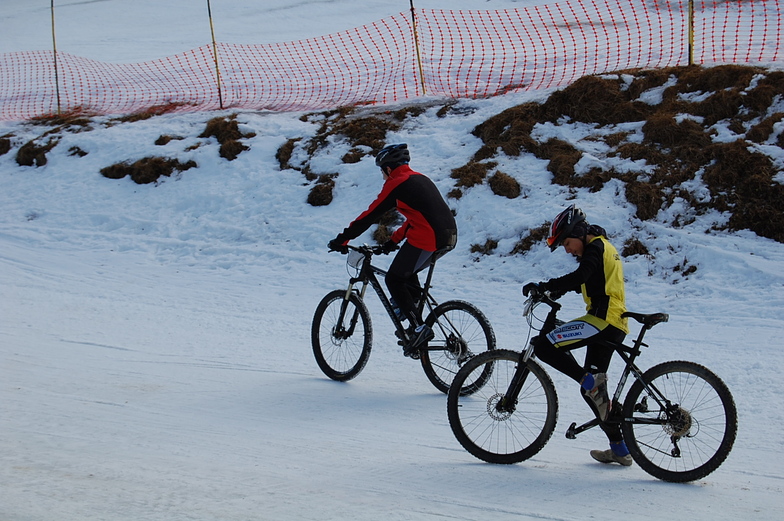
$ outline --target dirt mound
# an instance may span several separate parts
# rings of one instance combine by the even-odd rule
[[[771,157],[755,150],[755,144],[783,147],[784,135],[779,124],[784,114],[773,109],[774,103],[784,97],[784,72],[768,72],[762,68],[727,65],[710,68],[692,67],[669,68],[653,71],[626,71],[582,78],[565,89],[554,93],[542,104],[529,103],[508,109],[477,126],[472,132],[485,143],[469,164],[454,171],[492,169],[500,154],[514,156],[529,153],[546,160],[555,184],[598,191],[612,178],[625,182],[627,200],[636,206],[636,217],[642,220],[653,219],[677,199],[687,202],[697,216],[713,208],[731,214],[727,228],[733,230],[749,229],[762,236],[784,243],[784,187],[773,178],[782,173]],[[643,162],[654,171],[635,173],[595,168],[577,175],[575,166],[584,155],[575,144],[555,139],[540,142],[530,136],[535,126],[543,123],[558,124],[575,122],[591,124],[609,147],[608,157],[616,156]],[[602,132],[622,123],[642,123],[643,142],[628,141],[624,132]],[[709,201],[694,195],[687,186],[699,176],[710,192]],[[659,103],[644,102],[639,96],[656,88],[661,90]],[[736,140],[716,139],[719,122],[736,135]],[[644,246],[634,244],[625,249],[630,255],[644,250]],[[525,251],[525,247],[516,247],[515,253]]]

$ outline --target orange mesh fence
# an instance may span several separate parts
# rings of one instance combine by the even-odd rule
[[[539,89],[565,85],[587,74],[641,67],[658,67],[687,63],[687,16],[681,4],[668,2],[655,6],[639,3],[632,4],[591,0],[551,4],[518,10],[488,11],[419,11],[421,46],[427,50],[422,57],[429,94],[463,97],[486,96],[519,89]]]
[[[19,120],[60,112],[83,112],[89,114],[123,114],[147,111],[198,110],[236,108],[284,111],[314,110],[354,104],[385,104],[427,95],[460,98],[486,97],[512,91],[543,89],[568,85],[583,75],[634,68],[655,68],[676,65],[734,63],[766,64],[784,61],[782,50],[782,0],[722,0],[717,3],[693,0],[693,42],[689,30],[690,10],[687,0],[635,0],[631,3],[602,0],[569,0],[552,4],[496,11],[415,10],[416,27],[406,11],[358,28],[316,38],[277,44],[251,45],[217,44],[218,74],[212,44],[170,57],[136,64],[110,64],[68,54],[39,51],[0,54],[0,120]]]

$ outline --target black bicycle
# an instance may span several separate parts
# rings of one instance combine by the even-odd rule
[[[367,363],[372,347],[373,332],[370,315],[364,301],[368,285],[374,289],[395,327],[396,335],[403,346],[411,341],[410,334],[396,314],[392,304],[378,278],[386,275],[386,271],[372,264],[373,255],[384,253],[380,247],[361,246],[357,247],[349,245],[347,264],[350,276],[348,288],[331,291],[321,301],[315,311],[311,333],[313,351],[317,362],[323,373],[333,380],[347,381],[357,376]],[[433,273],[437,259],[447,251],[436,251],[430,261],[418,305],[418,313],[428,312],[425,322],[434,332],[434,338],[421,348],[418,355],[425,374],[436,388],[447,394],[457,370],[479,353],[495,349],[495,337],[492,327],[483,313],[473,305],[461,300],[452,300],[439,304],[430,293]],[[476,373],[469,379],[464,377],[461,384],[467,393],[481,387],[489,374],[489,369],[488,374]]]
[[[647,314],[627,312],[623,315],[643,324],[632,346],[605,341],[626,363],[615,391],[609,422],[619,422],[627,446],[633,459],[645,471],[657,478],[672,482],[687,482],[703,478],[718,468],[730,454],[737,432],[737,410],[729,389],[717,375],[701,365],[686,361],[668,361],[642,372],[634,362],[640,354],[645,333],[657,324],[668,321],[668,315],[663,313]],[[534,359],[533,344],[521,353],[509,350],[495,350],[473,358],[463,366],[454,379],[447,403],[449,423],[459,443],[475,457],[491,463],[513,464],[528,459],[540,451],[549,440],[555,428],[558,414],[558,401],[552,379]],[[540,331],[545,334],[564,322],[555,318],[560,306],[549,294],[535,293],[525,302],[524,313],[531,331],[535,330],[534,311],[539,304],[546,304],[551,307]],[[600,424],[595,418],[579,426],[572,422],[566,433],[567,438],[574,439],[576,435]],[[463,382],[476,381],[476,374],[482,374],[484,387],[467,392],[462,389]],[[621,405],[620,398],[630,376],[633,382]]]

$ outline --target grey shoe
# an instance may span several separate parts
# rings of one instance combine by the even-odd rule
[[[606,373],[593,374],[594,380],[594,387],[590,390],[584,392],[584,394],[592,400],[597,410],[599,419],[603,422],[608,419],[611,409],[612,404],[607,391],[607,377]]]
[[[590,454],[596,461],[607,464],[614,463],[612,462],[618,463],[623,466],[631,466],[633,462],[631,455],[619,456],[614,453],[610,448],[606,450],[591,450]]]

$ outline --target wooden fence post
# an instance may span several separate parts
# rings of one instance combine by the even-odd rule
[[[54,0],[51,0],[50,8],[51,12],[51,22],[52,32],[53,50],[54,66],[56,90],[57,114],[60,115],[61,113],[61,107],[59,83],[58,62],[56,41],[55,30],[55,21]]]
[[[207,0],[208,14],[210,26],[211,35],[213,47],[213,54],[215,65],[216,76],[218,93],[219,99],[219,105],[222,110],[223,108],[222,91],[220,73],[218,56],[217,47],[214,30],[213,20],[211,10],[210,0]]]
[[[413,0],[410,0],[412,23],[415,47],[416,51],[416,55],[421,87],[423,96],[426,95],[426,91],[424,74],[419,43],[415,11]]]

